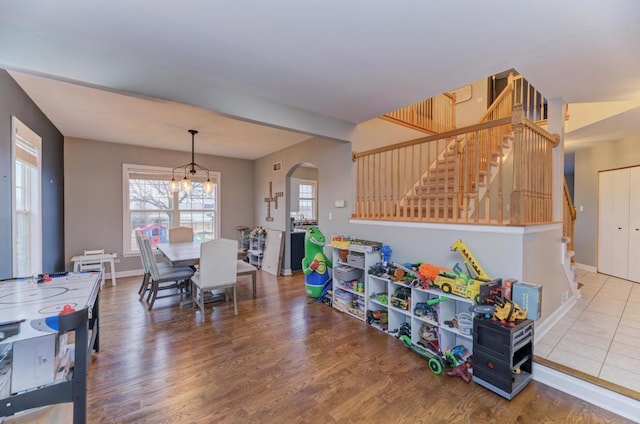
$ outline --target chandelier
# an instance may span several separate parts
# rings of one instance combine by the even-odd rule
[[[185,193],[189,194],[192,189],[192,182],[189,176],[194,177],[198,171],[206,172],[206,180],[203,185],[203,190],[207,195],[213,191],[213,183],[209,177],[209,170],[206,168],[195,163],[194,158],[194,138],[198,131],[191,129],[187,131],[192,135],[191,145],[192,143],[191,156],[191,162],[184,165],[173,168],[172,174],[172,178],[169,184],[169,192],[176,193],[180,187]],[[175,178],[176,170],[183,170],[184,174],[184,178],[178,183]]]

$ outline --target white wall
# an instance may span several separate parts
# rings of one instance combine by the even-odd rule
[[[467,101],[456,103],[456,127],[459,128],[472,125],[477,124],[484,113],[487,109],[487,94],[488,88],[487,77],[470,84],[472,92],[472,98]]]

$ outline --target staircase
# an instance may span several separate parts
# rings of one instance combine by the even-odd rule
[[[528,85],[523,88],[516,76],[496,99],[477,124],[352,154],[355,164],[356,191],[354,219],[425,222],[450,222],[470,224],[525,225],[552,222],[552,150],[559,142],[558,136],[549,133],[527,118],[529,112],[522,103],[514,104],[514,100],[522,96],[521,91],[538,93]]]
[[[568,250],[572,240],[568,237],[562,237],[562,243],[561,262],[566,276],[573,294],[580,298],[581,294],[578,286],[578,282],[575,273],[577,266],[573,259],[575,254],[574,250]]]
[[[488,160],[480,161],[476,175],[465,175],[463,161],[468,157],[473,157],[478,143],[470,143],[467,137],[460,136],[452,140],[405,197],[405,202],[401,203],[401,214],[405,216],[430,216],[437,219],[456,220],[464,216],[473,219],[488,191],[489,187],[499,174],[500,170],[499,166],[500,160],[506,161],[512,152],[511,148],[513,139],[512,132],[501,137],[502,142],[495,148],[489,149]],[[463,187],[464,181],[467,181],[467,187]],[[466,195],[463,193],[474,193],[474,195]]]

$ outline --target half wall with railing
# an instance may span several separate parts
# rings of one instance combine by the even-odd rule
[[[356,196],[354,218],[376,220],[431,222],[480,223],[503,225],[525,225],[552,221],[551,183],[552,179],[552,149],[558,142],[558,138],[526,119],[521,105],[516,105],[511,116],[402,143],[353,154],[356,165]]]

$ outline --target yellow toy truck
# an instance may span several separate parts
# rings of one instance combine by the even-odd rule
[[[478,304],[480,300],[480,286],[483,284],[492,280],[485,272],[471,253],[466,245],[461,240],[457,240],[451,247],[451,251],[457,251],[463,258],[466,269],[466,273],[458,263],[451,271],[441,270],[433,282],[434,286],[439,287],[444,293],[451,293],[474,300]]]

